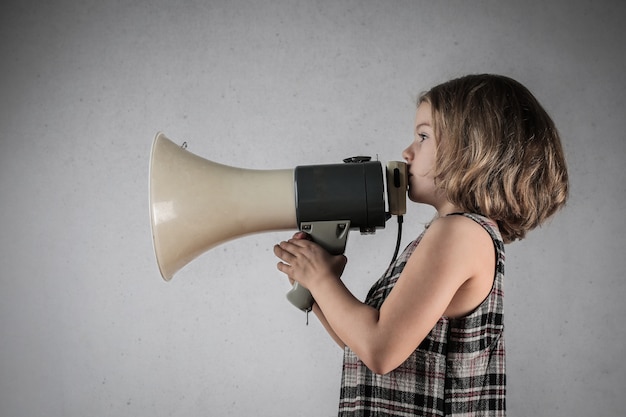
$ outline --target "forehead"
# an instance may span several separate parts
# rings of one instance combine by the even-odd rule
[[[417,127],[423,125],[427,126],[432,127],[432,115],[431,106],[429,102],[424,101],[419,104],[416,112],[415,125]]]

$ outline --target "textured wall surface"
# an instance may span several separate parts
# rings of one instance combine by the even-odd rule
[[[196,259],[165,284],[155,264],[148,218],[148,161],[153,135],[160,130],[195,153],[223,164],[260,169],[282,169],[307,164],[340,162],[344,157],[363,154],[396,161],[411,139],[416,95],[433,85],[466,73],[491,72],[512,76],[529,87],[549,111],[561,131],[569,164],[572,188],[570,204],[552,222],[507,248],[506,311],[510,416],[618,416],[626,409],[626,332],[622,323],[626,315],[625,204],[626,113],[625,2],[615,1],[286,1],[28,1],[7,0],[0,7],[0,415],[9,417],[58,416],[335,416],[342,354],[315,320],[305,327],[305,318],[283,299],[289,285],[276,268],[271,246],[292,232],[267,232],[227,242]],[[389,262],[395,242],[394,223],[372,237],[351,233],[346,253],[350,260],[344,280],[361,299]],[[406,219],[404,243],[415,237],[433,214],[430,208],[412,206]]]

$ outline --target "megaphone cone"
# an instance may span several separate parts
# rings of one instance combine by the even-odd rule
[[[237,168],[219,164],[202,158],[189,152],[172,142],[163,133],[158,133],[153,142],[150,164],[150,215],[154,247],[161,275],[166,280],[170,280],[174,274],[205,251],[234,238],[262,231],[297,229],[294,183],[294,170],[254,170]]]

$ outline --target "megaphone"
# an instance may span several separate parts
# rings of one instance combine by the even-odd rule
[[[384,175],[381,162],[364,157],[349,158],[341,164],[299,166],[293,169],[267,170],[244,169],[220,164],[200,157],[171,141],[162,133],[158,133],[153,142],[150,161],[149,190],[150,218],[155,254],[161,275],[167,281],[187,264],[205,252],[232,239],[260,232],[298,229],[309,233],[313,240],[334,254],[344,253],[348,231],[357,229],[370,234],[383,227],[390,215],[402,215],[406,212],[407,165],[398,161],[388,162]],[[314,301],[307,289],[296,283],[286,296],[290,302],[303,311],[309,311]],[[385,175],[389,210],[385,210]]]

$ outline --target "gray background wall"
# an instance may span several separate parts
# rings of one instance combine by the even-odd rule
[[[572,190],[569,205],[557,218],[522,242],[508,246],[506,280],[509,404],[511,416],[619,416],[626,407],[625,257],[626,111],[625,3],[620,1],[218,1],[6,1],[0,7],[0,414],[4,416],[330,416],[336,413],[342,355],[315,320],[310,324],[283,299],[289,285],[276,269],[271,246],[292,232],[262,233],[224,244],[194,261],[169,283],[162,282],[154,260],[148,218],[148,160],[153,135],[160,130],[195,153],[218,162],[247,168],[274,169],[333,162],[358,154],[378,155],[381,161],[401,159],[400,152],[411,141],[415,96],[430,86],[466,73],[491,72],[512,76],[532,89],[554,118],[562,134],[570,169]],[[344,279],[360,298],[383,271],[393,252],[395,224],[373,236],[350,235],[347,252],[350,262]],[[404,244],[433,216],[429,207],[411,207],[406,223]]]

